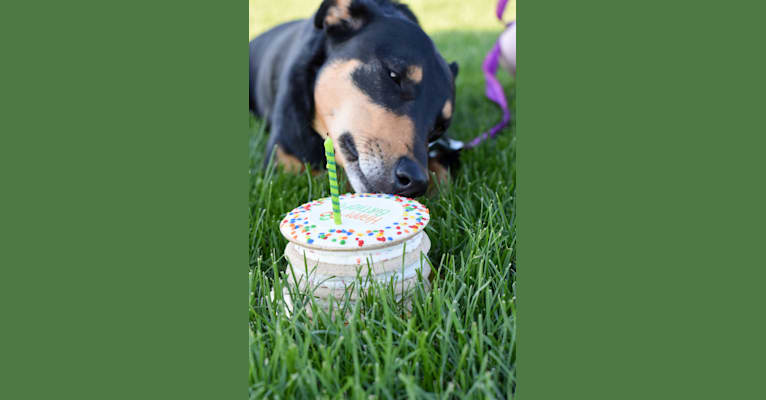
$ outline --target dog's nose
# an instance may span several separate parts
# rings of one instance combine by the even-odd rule
[[[413,160],[407,157],[403,157],[398,160],[394,170],[394,193],[410,197],[416,197],[424,194],[428,186],[428,177],[423,169]]]

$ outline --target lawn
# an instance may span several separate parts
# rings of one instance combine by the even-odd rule
[[[505,129],[496,140],[461,155],[462,166],[449,183],[419,200],[430,209],[432,220],[425,230],[434,244],[429,254],[434,267],[432,292],[415,294],[413,313],[404,314],[388,290],[372,292],[346,322],[323,315],[310,320],[303,314],[288,317],[278,302],[269,300],[271,288],[284,286],[286,262],[281,255],[287,242],[279,234],[278,223],[286,212],[307,201],[329,195],[326,175],[293,175],[262,166],[267,133],[261,120],[250,118],[250,293],[249,398],[512,398],[516,386],[515,209],[515,129]],[[404,2],[410,5],[446,59],[460,63],[455,114],[449,133],[454,138],[468,140],[499,121],[500,110],[485,98],[481,61],[503,27],[494,18],[494,0],[471,1],[413,0]],[[250,1],[250,37],[280,22],[313,14],[320,1]],[[513,79],[503,72],[499,73],[511,104],[515,106]],[[505,18],[516,15],[511,1]]]

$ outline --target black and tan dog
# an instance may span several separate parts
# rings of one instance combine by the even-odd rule
[[[273,156],[290,170],[300,170],[306,161],[314,169],[322,169],[325,163],[323,141],[327,134],[334,139],[337,161],[345,170],[355,192],[380,192],[400,194],[411,197],[422,195],[428,187],[429,167],[440,175],[445,173],[444,167],[428,158],[428,144],[446,132],[453,114],[457,63],[447,64],[408,7],[391,0],[324,0],[312,19],[287,22],[268,31],[250,41],[250,111],[267,119],[271,132],[266,156]]]

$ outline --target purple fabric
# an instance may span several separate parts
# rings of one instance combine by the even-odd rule
[[[502,21],[502,17],[508,0],[499,0],[497,5],[496,12],[497,18]]]
[[[486,81],[486,95],[489,99],[497,104],[502,109],[503,115],[502,120],[496,125],[487,131],[478,136],[466,144],[466,148],[471,148],[475,147],[484,141],[489,138],[494,138],[498,132],[508,125],[510,121],[510,113],[503,88],[495,76],[498,68],[500,53],[499,40],[494,46],[485,59],[482,67]]]
[[[508,125],[510,121],[510,113],[504,91],[502,86],[496,77],[500,55],[500,42],[499,39],[487,55],[482,66],[486,82],[486,95],[489,99],[497,104],[502,109],[503,115],[502,120],[488,131],[484,132],[466,144],[465,148],[472,148],[477,146],[489,138],[494,138],[498,132]],[[502,16],[507,0],[498,0],[497,15],[500,20],[502,20]],[[509,26],[514,23],[513,22],[507,25]]]

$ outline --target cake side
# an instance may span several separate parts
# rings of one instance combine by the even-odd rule
[[[414,263],[420,260],[421,256],[427,256],[432,243],[424,231],[412,239],[412,246],[409,241],[391,248],[354,251],[320,252],[320,254],[292,243],[288,244],[285,249],[285,256],[295,272],[303,274],[307,271],[315,270],[324,275],[350,276],[386,273]]]

